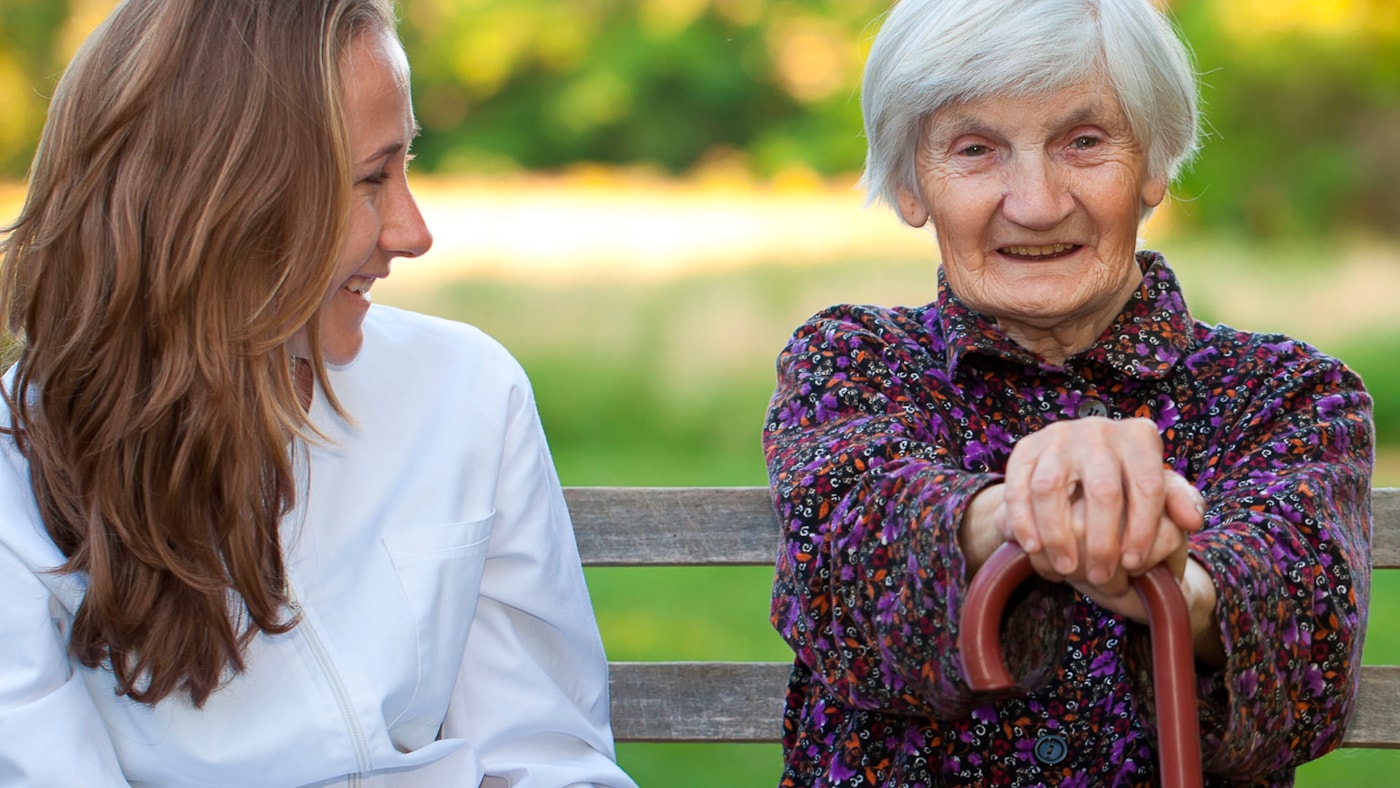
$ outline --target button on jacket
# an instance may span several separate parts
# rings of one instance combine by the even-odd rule
[[[298,786],[302,785],[433,786],[515,785],[555,788],[568,785],[634,786],[613,761],[605,661],[563,499],[525,374],[503,348],[472,327],[378,306],[367,317],[362,354],[329,376],[350,420],[337,417],[318,391],[310,417],[327,441],[297,449],[298,506],[281,525],[292,605],[301,622],[285,635],[255,637],[247,652],[247,672],[232,677],[198,710],[177,694],[150,708],[115,696],[110,671],[87,669],[67,659],[65,633],[83,595],[84,577],[49,572],[64,560],[38,519],[24,461],[7,438],[0,467],[0,786]]]
[[[777,563],[771,620],[797,654],[786,705],[784,786],[1147,786],[1158,779],[1147,628],[1109,613],[1062,585],[1033,579],[1004,626],[1006,655],[1022,687],[1000,701],[969,692],[955,647],[968,577],[956,533],[970,498],[1000,476],[1018,439],[1056,420],[1092,417],[1152,419],[1162,434],[1165,464],[1196,485],[1206,501],[1205,528],[1189,538],[1189,550],[1215,580],[1226,666],[1197,676],[1207,785],[1290,786],[1295,765],[1339,745],[1355,699],[1370,578],[1371,403],[1358,378],[1338,361],[1288,337],[1248,333],[1193,321],[1163,257],[1143,252],[1141,285],[1095,345],[1053,366],[1010,341],[991,320],[968,309],[940,282],[938,301],[923,308],[833,307],[800,327],[778,361],[778,386],[768,414],[764,445],[783,541]]]

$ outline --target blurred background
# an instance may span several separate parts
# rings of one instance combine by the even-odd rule
[[[414,70],[415,103],[422,126],[412,180],[438,242],[425,258],[397,263],[393,277],[375,287],[376,300],[475,323],[503,341],[530,372],[561,476],[569,485],[763,485],[766,481],[758,437],[772,383],[772,360],[795,325],[832,302],[915,304],[933,299],[937,251],[927,233],[906,228],[886,208],[866,207],[855,182],[864,156],[857,92],[862,62],[888,0],[400,0],[403,36]],[[1197,56],[1209,133],[1203,153],[1144,231],[1144,245],[1167,252],[1198,318],[1295,334],[1344,359],[1361,373],[1377,402],[1377,486],[1400,485],[1400,311],[1393,305],[1400,288],[1400,4],[1392,0],[1175,0],[1168,4]],[[588,573],[605,643],[612,659],[788,659],[791,654],[767,625],[768,570],[603,570]],[[0,223],[17,214],[49,94],[74,48],[114,5],[113,0],[0,0]],[[618,757],[644,787],[775,786],[782,762],[777,745],[624,745]],[[1301,769],[1298,785],[1384,784],[1400,765],[1400,754],[1341,751]],[[1378,575],[1364,661],[1400,663],[1400,581]]]

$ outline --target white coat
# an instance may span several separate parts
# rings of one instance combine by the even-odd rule
[[[232,678],[198,710],[181,694],[149,707],[115,696],[110,670],[85,668],[68,659],[66,633],[85,591],[85,577],[49,572],[64,560],[39,520],[23,460],[8,437],[0,443],[0,747],[0,786],[300,786],[304,785],[423,786],[635,786],[613,761],[605,661],[565,506],[525,374],[504,349],[473,327],[375,305],[365,321],[363,350],[351,364],[330,370],[331,384],[352,421],[338,419],[318,392],[310,418],[329,440],[305,450],[298,463],[299,500],[281,528],[291,591],[302,622],[284,636],[257,635],[247,652],[247,671]]]

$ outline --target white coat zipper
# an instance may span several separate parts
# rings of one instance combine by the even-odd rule
[[[367,742],[357,715],[354,711],[347,691],[323,643],[311,622],[303,614],[303,608],[289,580],[286,586],[289,606],[300,620],[297,626],[303,633],[321,670],[326,677],[340,711],[354,750],[358,772],[350,776],[347,785],[352,786],[361,786],[361,776],[370,770],[371,765]]]

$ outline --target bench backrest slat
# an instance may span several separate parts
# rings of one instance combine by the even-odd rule
[[[772,566],[778,544],[779,528],[766,487],[700,488],[620,488],[576,487],[565,489],[582,560],[587,566]],[[781,734],[782,703],[792,664],[773,662],[614,662],[610,664],[613,729],[617,741],[710,742],[777,742]],[[1400,743],[1400,666],[1363,666],[1361,695],[1343,746],[1396,749]],[[1373,491],[1373,564],[1376,569],[1400,569],[1400,489],[1384,488]]]
[[[565,489],[583,563],[592,566],[704,566],[773,565],[779,538],[779,529],[767,487],[668,488],[664,487],[574,487]],[[1400,488],[1381,488],[1373,491],[1373,564],[1378,569],[1400,568]]]

